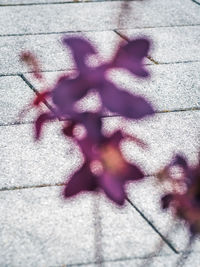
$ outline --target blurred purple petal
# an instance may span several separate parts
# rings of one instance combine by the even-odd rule
[[[79,77],[78,77],[74,79],[70,79],[69,77],[64,76],[59,79],[59,80],[55,86],[52,91],[52,99],[54,103],[58,108],[58,111],[63,115],[69,114],[73,113],[73,109],[75,102],[81,98],[87,93],[88,87],[87,83]]]
[[[122,179],[120,177],[114,176],[109,173],[105,172],[100,178],[99,176],[99,183],[108,197],[119,205],[123,205],[125,200],[126,195],[124,189],[124,183]]]
[[[108,142],[114,146],[117,147],[119,147],[119,144],[120,142],[123,138],[122,132],[119,130],[115,132],[109,137],[104,138],[108,141],[106,142]]]
[[[124,68],[128,70],[135,75],[141,77],[146,77],[149,75],[147,71],[147,70],[144,69],[143,64],[143,60],[148,54],[150,43],[148,39],[140,38],[141,39],[137,39],[129,41],[128,44],[121,46],[117,52],[116,56],[114,57],[113,64],[114,67]]]
[[[175,158],[172,162],[172,165],[178,165],[184,169],[186,169],[184,170],[188,169],[188,165],[187,160],[184,156],[177,154]]]
[[[35,123],[35,139],[38,140],[40,138],[42,129],[44,123],[55,119],[55,115],[51,114],[53,113],[47,112],[49,113],[44,113],[40,115],[39,116],[36,120]]]
[[[86,65],[85,61],[87,56],[97,53],[95,49],[91,44],[90,42],[85,39],[79,37],[75,37],[67,38],[69,37],[64,37],[63,40],[63,44],[69,46],[71,50],[76,64],[79,71],[82,72],[82,71],[85,72]]]
[[[71,197],[83,191],[92,191],[96,190],[97,186],[96,178],[91,172],[88,163],[86,162],[70,179],[65,186],[63,194],[65,198]]]
[[[115,113],[117,113],[125,117],[135,119],[140,119],[148,115],[150,115],[154,114],[154,111],[152,107],[143,97],[131,94],[123,90],[118,89],[114,84],[108,81],[106,81],[102,84],[102,88],[98,91],[101,95],[102,101],[106,108]]]
[[[169,194],[171,193],[164,195],[161,199],[161,204],[163,209],[167,209],[169,207],[170,203],[173,199],[173,194]]]
[[[140,168],[133,164],[126,163],[126,168],[124,176],[125,180],[130,180],[134,181],[143,179],[144,178],[144,174],[141,170]]]
[[[92,139],[93,141],[98,142],[102,137],[101,129],[102,127],[102,121],[99,113],[83,112],[85,113],[79,114],[77,116],[81,123],[83,123],[83,124],[87,130],[88,137]]]

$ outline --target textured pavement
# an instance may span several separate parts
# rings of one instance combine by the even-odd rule
[[[185,153],[188,157],[191,164],[196,164],[200,145],[200,55],[199,51],[200,37],[200,0],[134,0],[129,2],[129,15],[119,17],[122,1],[114,1],[24,0],[0,0],[0,182],[0,266],[95,266],[100,265],[108,267],[135,266],[175,267],[180,255],[187,254],[186,248],[188,236],[183,224],[175,222],[171,214],[162,213],[159,203],[159,193],[163,190],[155,183],[154,174],[166,164],[176,152]],[[39,83],[32,79],[32,74],[19,62],[19,53],[27,49],[36,53],[42,65],[42,69],[49,86],[65,71],[72,71],[74,67],[69,51],[61,46],[61,39],[64,34],[68,36],[74,35],[83,36],[95,44],[103,60],[109,59],[114,54],[118,41],[128,41],[130,37],[147,36],[153,41],[150,55],[158,64],[146,59],[145,64],[152,74],[150,79],[142,81],[120,71],[114,71],[108,74],[110,78],[131,92],[140,94],[148,98],[155,108],[156,114],[153,118],[136,122],[118,117],[113,117],[105,111],[104,128],[105,132],[111,132],[119,125],[128,133],[134,134],[149,143],[149,150],[142,150],[129,141],[122,144],[122,150],[129,162],[136,162],[142,166],[146,175],[145,181],[137,184],[132,184],[127,187],[129,199],[122,210],[106,200],[104,195],[98,197],[91,194],[81,196],[69,201],[64,201],[61,196],[62,185],[83,162],[83,157],[74,143],[63,138],[60,132],[60,121],[46,126],[42,140],[35,144],[33,137],[33,121],[37,114],[33,110],[19,122],[18,115],[33,99],[35,92],[43,89]],[[185,262],[185,266],[200,267],[200,243],[198,238],[193,245],[190,254]],[[79,110],[91,110],[97,107],[99,100],[95,93],[91,93],[80,103]],[[162,244],[162,249],[157,251],[158,244]]]

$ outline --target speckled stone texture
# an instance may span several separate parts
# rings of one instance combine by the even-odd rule
[[[161,208],[160,198],[162,191],[163,193],[163,188],[161,184],[159,184],[155,177],[147,177],[144,183],[133,184],[128,187],[129,197],[138,208],[143,212],[144,212],[148,219],[169,239],[176,249],[180,252],[184,252],[186,246],[189,238],[188,232],[183,222],[176,221],[171,212],[164,212]],[[193,251],[200,253],[200,247],[199,238],[194,242],[193,248],[192,246]],[[144,194],[146,195],[145,202],[143,198]]]
[[[129,2],[129,14],[118,17],[122,1],[100,1],[67,3],[69,0],[0,0],[0,152],[1,156],[0,167],[0,266],[94,266],[101,262],[104,267],[141,267],[150,265],[157,267],[175,267],[178,259],[185,250],[188,238],[188,234],[183,224],[176,222],[170,213],[164,214],[160,208],[160,194],[163,189],[156,184],[154,175],[178,152],[186,154],[191,164],[197,163],[200,141],[199,136],[200,126],[200,58],[199,54],[200,6],[190,0],[146,0]],[[152,47],[149,55],[159,62],[158,66],[148,59],[144,61],[151,74],[151,79],[142,81],[121,70],[106,73],[111,80],[130,92],[146,96],[155,107],[156,116],[139,121],[126,121],[119,117],[110,117],[110,113],[106,112],[103,121],[105,133],[110,133],[119,127],[129,134],[133,134],[147,142],[149,146],[146,151],[130,141],[123,142],[120,147],[127,160],[139,164],[144,170],[146,176],[144,181],[136,184],[130,184],[126,187],[132,206],[128,201],[122,209],[107,201],[103,193],[99,199],[91,194],[83,195],[68,201],[63,201],[62,196],[63,185],[83,162],[83,157],[78,148],[71,140],[63,137],[60,130],[62,122],[56,121],[50,125],[45,125],[41,140],[34,143],[32,122],[37,114],[33,109],[19,122],[18,115],[32,100],[35,94],[31,88],[32,84],[38,91],[54,84],[59,75],[74,68],[69,51],[61,46],[62,34],[83,36],[94,42],[101,56],[88,59],[91,65],[95,65],[101,60],[108,60],[115,52],[118,43],[128,38],[146,35],[152,39]],[[46,78],[46,84],[40,84],[34,80],[24,65],[19,62],[19,53],[24,50],[31,50],[36,54],[42,65],[43,73]],[[191,253],[185,263],[186,267],[199,267],[200,257],[200,244],[198,238],[190,249]],[[100,103],[94,91],[79,104],[79,110],[95,110]],[[21,73],[29,80],[31,87],[20,77]],[[159,243],[163,245],[161,250],[157,251]]]
[[[146,36],[152,40],[152,50],[150,53],[153,58],[160,63],[166,63],[194,61],[200,61],[200,56],[198,52],[198,44],[200,41],[200,26],[192,25],[185,25],[187,26],[173,27],[167,27],[155,28],[127,30],[119,30],[119,33],[123,34],[126,38],[134,38],[140,36]]]
[[[0,77],[0,124],[15,123],[19,122],[21,120],[20,119],[25,122],[26,121],[30,121],[34,119],[36,115],[37,114],[33,111],[35,110],[30,110],[23,119],[20,115],[21,111],[22,113],[23,108],[24,110],[28,108],[28,104],[32,102],[35,95],[34,93],[25,83],[19,76],[15,76],[13,77]]]
[[[116,50],[117,43],[121,38],[115,32],[111,31],[105,31],[101,32],[91,32],[60,34],[53,34],[18,36],[11,36],[1,37],[0,48],[1,53],[0,56],[0,72],[6,74],[15,74],[18,72],[26,72],[27,68],[19,61],[19,56],[22,51],[32,51],[37,57],[41,65],[43,71],[51,71],[74,68],[74,66],[70,52],[71,51],[62,45],[62,38],[65,36],[71,37],[72,36],[76,36],[83,37],[91,41],[96,48],[97,52],[99,53],[96,58],[96,61],[94,55],[91,59],[91,64],[94,64],[101,60],[101,61],[110,59],[112,55]],[[109,42],[106,41],[109,39]]]
[[[129,19],[127,21],[126,16],[122,17],[120,25],[118,22],[119,9],[122,3],[116,2],[75,3],[62,5],[54,5],[52,9],[52,5],[40,6],[30,6],[0,7],[0,35],[14,34],[43,33],[85,30],[104,30],[120,28],[126,28],[166,26],[196,24],[200,22],[199,14],[195,6],[186,0],[179,0],[173,1],[169,0],[163,1],[152,0],[150,1],[144,1],[134,1],[130,3],[130,7],[132,7],[133,11],[130,15]]]

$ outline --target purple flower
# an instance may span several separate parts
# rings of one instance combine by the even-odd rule
[[[152,115],[154,112],[152,106],[141,96],[131,94],[120,88],[110,81],[106,79],[105,73],[112,68],[125,68],[133,74],[142,78],[149,75],[143,66],[143,60],[147,55],[149,47],[149,41],[145,39],[140,39],[132,40],[127,44],[120,46],[115,55],[109,62],[102,64],[97,67],[89,67],[86,61],[87,57],[97,53],[94,47],[85,39],[77,37],[72,37],[70,38],[64,38],[62,42],[70,47],[78,72],[78,74],[73,78],[68,75],[65,75],[60,78],[50,92],[48,91],[48,96],[54,105],[52,113],[52,111],[42,114],[36,119],[35,126],[35,135],[36,139],[40,138],[42,127],[44,123],[57,118],[69,119],[77,123],[82,123],[86,128],[89,136],[97,140],[101,130],[101,121],[100,114],[86,112],[81,114],[76,111],[75,104],[86,95],[89,90],[94,89],[98,91],[102,101],[103,106],[102,109],[105,107],[112,112],[117,113],[128,118],[136,119],[140,119],[148,115]],[[43,99],[46,95],[42,95],[39,100]],[[35,101],[38,102],[38,97]]]
[[[174,215],[183,220],[188,224],[190,231],[193,235],[199,233],[200,233],[200,163],[192,167],[188,165],[186,158],[178,154],[173,161],[167,166],[161,174],[160,177],[163,180],[168,181],[171,185],[172,190],[167,192],[161,199],[163,209],[171,208],[174,213]],[[179,165],[181,173],[177,179],[175,172],[172,172],[172,168]]]
[[[85,157],[85,162],[83,166],[72,176],[65,186],[63,194],[65,198],[71,197],[84,191],[96,191],[100,188],[104,191],[107,197],[119,205],[123,205],[126,197],[126,193],[124,187],[127,181],[137,181],[145,177],[140,168],[133,164],[128,163],[124,158],[120,150],[119,145],[123,138],[121,131],[116,131],[111,137],[107,137],[103,136],[100,142],[96,143],[92,142],[90,138],[85,138],[81,140],[78,140],[78,144],[80,147]]]
[[[136,76],[143,78],[148,76],[148,72],[144,69],[143,60],[147,55],[150,43],[147,39],[136,39],[131,41],[127,44],[121,45],[113,59],[96,67],[91,67],[87,64],[86,60],[88,56],[93,55],[97,53],[94,47],[85,39],[78,37],[65,38],[65,37],[62,42],[71,49],[78,72],[78,76],[71,78],[64,76],[60,79],[52,90],[52,98],[53,102],[56,106],[58,114],[62,116],[73,116],[75,112],[74,108],[74,104],[79,100],[86,95],[89,90],[96,89],[99,93],[102,101],[102,105],[111,111],[119,114],[125,117],[135,119],[140,119],[148,115],[152,115],[154,112],[152,107],[143,97],[128,93],[123,88],[119,88],[105,77],[106,72],[113,68],[123,68],[129,71]]]

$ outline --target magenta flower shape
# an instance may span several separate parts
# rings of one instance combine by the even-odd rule
[[[85,138],[77,142],[82,151],[85,158],[85,162],[81,168],[70,178],[65,187],[63,194],[65,198],[72,197],[84,191],[96,191],[101,188],[105,193],[109,199],[113,201],[119,205],[123,205],[126,197],[125,186],[126,182],[131,181],[137,181],[145,177],[140,168],[133,164],[128,163],[124,158],[120,150],[119,145],[123,138],[121,131],[117,131],[110,137],[102,137],[101,142],[97,143],[92,142],[90,138]]]
[[[189,227],[190,231],[192,235],[200,233],[200,164],[195,165],[197,166],[191,167],[189,166],[187,161],[182,155],[177,155],[173,161],[164,169],[165,174],[165,178],[172,182],[173,192],[169,192],[164,195],[161,200],[162,205],[163,209],[171,208],[174,213],[178,218],[182,219],[186,222]],[[170,169],[175,166],[179,166],[182,171],[182,175],[179,179],[175,178],[173,173],[170,174]]]
[[[35,126],[35,135],[36,139],[39,139],[42,127],[44,123],[58,118],[68,119],[72,120],[76,123],[82,123],[86,128],[89,136],[97,140],[100,134],[101,128],[101,113],[91,113],[87,112],[80,114],[75,109],[75,105],[77,101],[84,97],[90,89],[96,89],[99,93],[103,104],[102,108],[106,107],[110,111],[117,113],[125,117],[135,119],[140,119],[148,115],[152,115],[154,111],[151,105],[141,96],[131,94],[120,88],[106,78],[106,72],[113,68],[122,68],[126,69],[133,74],[139,77],[143,78],[148,76],[148,72],[143,68],[143,59],[147,56],[150,44],[148,40],[143,38],[133,40],[126,44],[120,46],[115,55],[109,62],[102,64],[97,67],[89,67],[86,61],[88,56],[97,53],[94,47],[85,39],[77,37],[73,37],[69,38],[64,38],[62,42],[70,47],[79,74],[75,78],[71,78],[67,75],[62,76],[57,82],[55,86],[49,91],[47,96],[51,99],[54,105],[53,110],[42,114],[36,119]],[[43,94],[36,99],[37,102],[44,98]]]
[[[72,38],[65,37],[63,40],[64,45],[68,45],[71,50],[77,68],[78,74],[75,78],[71,78],[64,76],[60,79],[52,90],[52,99],[57,109],[57,113],[62,116],[71,116],[75,115],[74,104],[87,94],[90,89],[96,89],[101,97],[103,107],[105,107],[112,112],[117,113],[125,117],[135,119],[140,119],[148,115],[152,115],[154,111],[151,105],[142,97],[137,95],[131,94],[120,88],[106,78],[106,72],[114,68],[123,68],[135,75],[142,78],[147,77],[148,73],[144,68],[143,63],[143,59],[147,56],[150,44],[149,40],[142,38],[133,40],[126,44],[120,46],[113,59],[96,67],[90,67],[87,63],[87,56],[98,54],[89,41],[79,37],[70,37]]]

